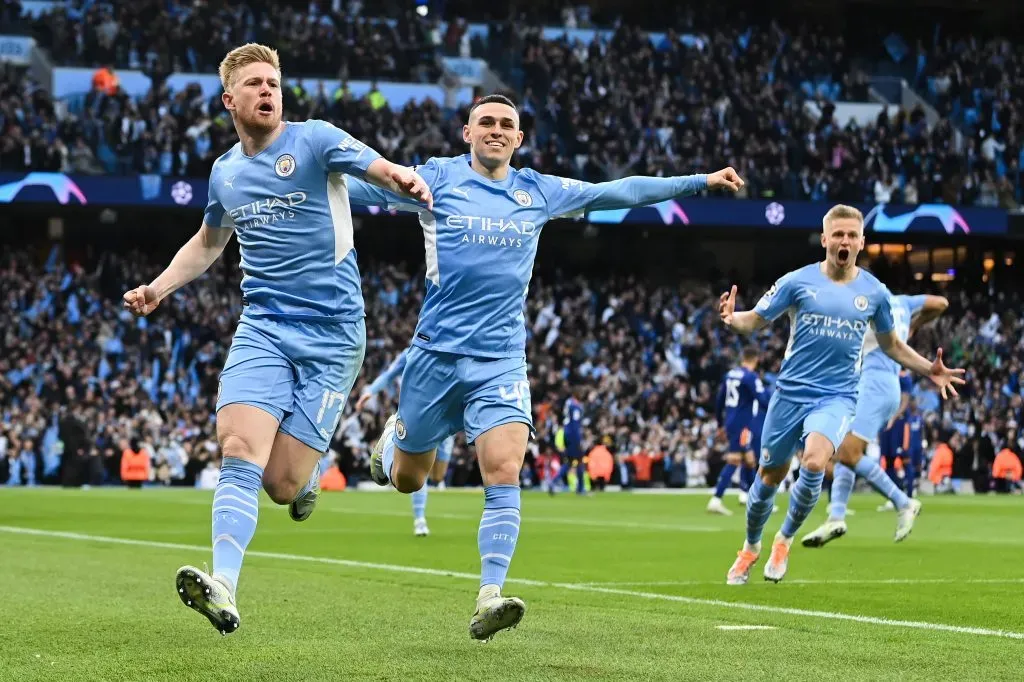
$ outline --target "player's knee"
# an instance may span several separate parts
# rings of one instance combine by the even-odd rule
[[[291,503],[296,497],[304,485],[304,481],[295,480],[291,477],[279,477],[274,480],[264,480],[264,489],[268,495],[276,504],[283,505]]]
[[[788,463],[786,466],[766,468],[762,468],[758,473],[763,483],[770,486],[778,486],[784,481],[789,471]]]
[[[521,465],[517,458],[512,456],[503,458],[499,461],[493,462],[481,472],[485,485],[518,485]]]
[[[393,473],[392,482],[394,486],[400,493],[409,494],[416,492],[422,488],[426,480],[426,476],[424,472],[398,470]]]
[[[807,451],[802,462],[802,467],[808,471],[813,472],[824,472],[831,457],[831,452],[821,448],[815,448]]]
[[[248,461],[255,461],[255,453],[253,448],[247,440],[239,435],[233,433],[223,434],[220,440],[221,453],[223,457],[231,457]]]
[[[727,453],[725,457],[726,463],[733,465],[739,465],[742,459],[740,453]]]

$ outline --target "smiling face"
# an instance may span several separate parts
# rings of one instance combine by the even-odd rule
[[[471,145],[471,155],[485,167],[492,170],[503,165],[508,165],[515,150],[519,148],[523,140],[523,133],[519,128],[519,117],[515,108],[499,102],[488,102],[477,107],[471,112],[469,123],[464,126],[463,135],[465,142]]]
[[[282,105],[281,74],[272,64],[265,62],[254,62],[240,68],[234,73],[232,82],[222,96],[222,100],[227,110],[231,112],[237,125],[254,132],[271,132],[279,126],[282,118]]]
[[[845,271],[855,266],[858,255],[864,249],[864,230],[863,221],[852,217],[835,217],[825,223],[821,239],[822,246],[826,249],[826,260],[828,265],[841,271]]]

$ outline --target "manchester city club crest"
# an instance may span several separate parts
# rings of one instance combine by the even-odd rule
[[[868,308],[869,303],[867,297],[861,295],[854,298],[854,305],[857,310],[863,312]]]
[[[517,203],[524,207],[532,207],[533,201],[532,197],[526,190],[518,189],[513,192],[513,197]]]
[[[404,440],[407,434],[406,427],[404,423],[401,419],[397,419],[395,427],[395,434],[398,440]]]
[[[275,171],[278,176],[283,177],[288,177],[293,174],[296,167],[295,158],[289,154],[284,154],[275,161]]]

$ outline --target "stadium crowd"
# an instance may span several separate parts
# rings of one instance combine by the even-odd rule
[[[621,24],[609,41],[545,40],[536,25],[508,18],[492,23],[490,38],[471,44],[515,88],[527,137],[516,162],[548,172],[602,182],[632,174],[681,175],[716,164],[735,166],[749,182],[740,196],[916,203],[931,201],[1012,208],[1024,199],[1019,101],[1024,80],[1020,51],[1001,41],[975,45],[947,41],[935,50],[920,78],[946,118],[929,127],[922,108],[881,116],[870,126],[836,119],[834,101],[869,101],[867,75],[852,67],[855,55],[838,32],[808,23],[760,23],[720,6],[704,12],[684,11],[667,18],[667,37],[657,44],[633,25]],[[292,83],[284,91],[288,119],[325,118],[405,164],[464,151],[460,129],[467,110],[444,109],[439,102],[389,103],[378,90],[355,99],[344,84],[350,78],[437,82],[437,55],[468,52],[466,21],[452,20],[443,36],[437,22],[403,10],[391,24],[366,20],[360,2],[312,2],[300,12],[289,3],[183,4],[151,1],[116,5],[94,4],[85,14],[51,13],[31,23],[31,30],[61,63],[140,68],[154,76],[154,90],[136,101],[104,79],[87,95],[82,112],[57,122],[48,96],[16,70],[6,68],[0,80],[0,149],[5,150],[2,168],[205,176],[216,157],[236,141],[231,125],[217,98],[204,99],[198,87],[170,93],[162,78],[173,71],[212,71],[229,46],[249,40],[263,40],[281,49],[286,76],[314,73],[343,79],[339,91],[306,91]],[[586,24],[588,12],[563,6],[565,25]]]
[[[56,246],[44,263],[29,252],[6,250],[0,269],[0,481],[10,485],[44,483],[75,485],[126,482],[209,486],[216,481],[218,458],[213,412],[219,374],[240,309],[237,260],[222,259],[206,276],[172,296],[149,318],[135,319],[120,308],[121,292],[154,276],[161,266],[140,253],[106,253],[97,259],[63,258]],[[584,404],[585,447],[606,446],[616,461],[610,481],[629,485],[704,486],[716,472],[725,446],[714,418],[714,401],[720,378],[737,360],[741,342],[718,323],[712,286],[691,280],[666,287],[635,278],[592,279],[559,275],[535,278],[527,304],[528,349],[537,439],[531,443],[523,482],[536,486],[546,465],[559,453],[562,405],[571,392]],[[1021,456],[1024,383],[1024,303],[1017,294],[978,294],[953,294],[948,314],[913,340],[925,351],[943,345],[952,364],[970,367],[970,381],[960,401],[943,403],[926,382],[918,382],[914,397],[926,416],[929,450],[944,442],[955,452],[953,477],[974,480],[977,490],[989,490],[994,455],[1005,447]],[[403,265],[363,263],[369,348],[354,396],[409,343],[422,297],[422,273]],[[366,477],[368,449],[397,398],[389,391],[358,413],[350,402],[323,466],[335,461],[351,485]],[[459,440],[448,480],[453,486],[480,483],[473,451]],[[772,383],[781,361],[786,336],[766,330],[755,338],[763,350],[765,379]]]

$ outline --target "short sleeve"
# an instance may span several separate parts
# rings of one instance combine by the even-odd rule
[[[317,120],[309,122],[309,133],[313,154],[327,172],[343,173],[363,178],[367,169],[373,162],[381,157],[377,152],[345,131],[329,123]]]
[[[874,328],[877,334],[887,334],[893,331],[895,327],[894,313],[892,307],[893,298],[888,290],[884,285],[880,285],[877,305],[871,321]]]
[[[203,222],[208,226],[214,228],[233,228],[234,222],[232,218],[226,211],[216,192],[218,185],[217,176],[218,176],[216,164],[211,172],[208,189],[208,201],[205,209]]]
[[[754,309],[757,314],[769,321],[775,322],[786,310],[793,306],[795,297],[794,273],[789,273],[778,280],[766,291],[758,302]]]

